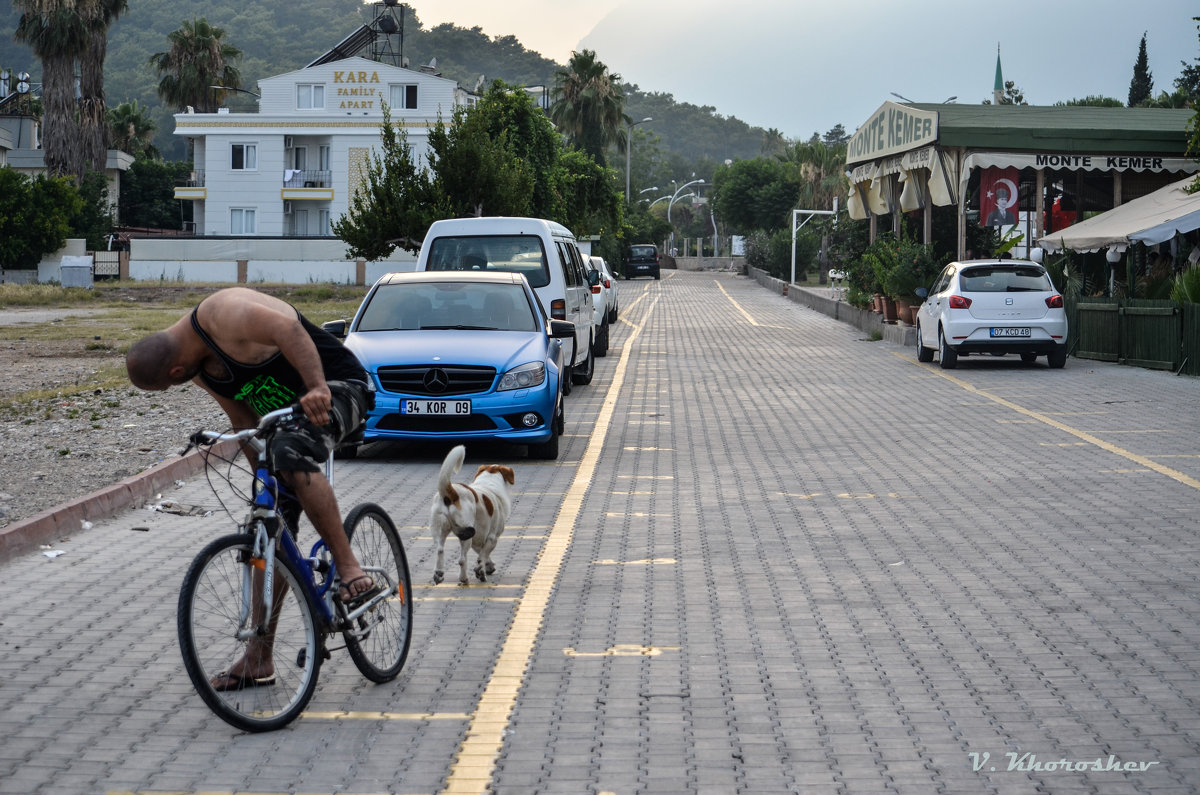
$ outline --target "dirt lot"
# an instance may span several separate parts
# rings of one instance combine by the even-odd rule
[[[201,288],[167,286],[151,288],[119,288],[103,291],[101,305],[27,307],[0,306],[0,527],[118,482],[179,453],[191,432],[201,427],[225,429],[228,423],[213,400],[196,386],[176,387],[164,393],[143,393],[129,385],[124,374],[124,351],[132,341],[169,324],[209,291]],[[330,303],[332,316],[340,316],[364,291],[350,288]],[[267,289],[288,299],[292,289]],[[303,309],[315,321],[330,320]]]

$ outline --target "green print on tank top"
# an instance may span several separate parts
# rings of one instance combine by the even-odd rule
[[[273,377],[264,374],[257,376],[243,386],[235,396],[235,400],[244,401],[256,415],[261,416],[271,411],[287,407],[295,402],[296,396],[294,391],[276,381]]]

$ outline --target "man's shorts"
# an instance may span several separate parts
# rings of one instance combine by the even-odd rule
[[[318,427],[302,414],[292,423],[276,431],[267,442],[267,453],[273,469],[278,472],[322,472],[327,459],[341,443],[357,434],[371,406],[373,396],[365,383],[356,381],[328,381],[331,396],[330,423]]]

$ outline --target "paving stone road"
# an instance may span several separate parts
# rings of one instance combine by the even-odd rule
[[[25,554],[0,567],[0,793],[853,793],[1192,793],[1200,786],[1200,380],[1072,358],[1061,372],[992,357],[970,357],[948,372],[732,274],[665,272],[662,281],[620,282],[622,318],[594,380],[567,398],[567,433],[559,462],[536,462],[503,445],[468,444],[468,466],[504,461],[517,469],[513,514],[495,555],[499,576],[488,585],[431,584],[435,547],[424,526],[443,447],[370,447],[362,459],[339,463],[337,486],[344,509],[366,499],[383,505],[401,528],[417,587],[412,651],[404,672],[389,685],[368,684],[342,652],[334,651],[307,714],[279,733],[242,735],[211,714],[192,691],[175,642],[175,603],[184,570],[202,544],[233,529],[204,478],[196,476],[164,497],[219,512],[210,518],[134,510],[50,545],[63,555]]]

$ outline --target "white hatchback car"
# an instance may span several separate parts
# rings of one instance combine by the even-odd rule
[[[917,357],[920,362],[931,362],[937,350],[942,368],[955,368],[959,356],[974,354],[1002,355],[1016,352],[1025,363],[1031,363],[1040,355],[1045,355],[1051,368],[1063,368],[1067,357],[1067,321],[1063,298],[1042,266],[1032,261],[992,259],[949,263],[928,291],[922,288],[916,294],[924,300],[917,313]]]
[[[606,357],[609,346],[609,327],[616,317],[616,285],[604,259],[597,256],[590,256],[587,277],[592,290],[594,306],[594,324],[595,329],[593,345],[594,357]]]

